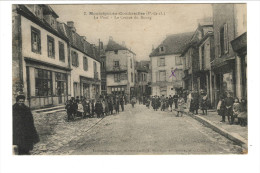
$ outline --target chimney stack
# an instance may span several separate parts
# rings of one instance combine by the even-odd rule
[[[113,37],[111,36],[109,36],[109,40],[113,40]]]
[[[70,29],[74,32],[76,32],[76,28],[74,26],[74,22],[72,21],[67,21],[67,24]]]
[[[152,51],[154,51],[154,45],[152,45]]]

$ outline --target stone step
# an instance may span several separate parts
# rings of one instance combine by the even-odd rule
[[[59,105],[57,106],[46,108],[34,110],[34,112],[38,113],[45,112],[53,111],[58,110],[60,109],[65,110],[64,107],[65,109],[65,105]]]

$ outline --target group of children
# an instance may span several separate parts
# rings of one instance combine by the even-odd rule
[[[112,115],[113,114],[113,110],[115,110],[117,115],[119,112],[119,105],[121,105],[121,110],[124,111],[124,106],[125,102],[124,97],[120,96],[116,96],[114,97],[107,97],[103,98],[88,100],[85,98],[78,99],[80,98],[75,99],[74,97],[70,97],[72,98],[66,102],[66,104],[65,108],[67,112],[67,119],[68,121],[73,120],[77,117],[86,118],[93,118],[96,113],[97,118],[103,118],[103,117],[108,115],[108,114]]]
[[[234,124],[236,119],[237,119],[237,124],[241,125],[242,126],[246,126],[247,124],[247,103],[245,99],[241,99],[241,101],[240,103],[238,98],[233,99],[230,93],[228,93],[226,98],[223,96],[221,96],[217,106],[217,109],[218,113],[222,118],[221,122],[225,122],[225,117],[227,117],[230,124]]]

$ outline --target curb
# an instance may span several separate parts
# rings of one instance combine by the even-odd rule
[[[240,145],[245,149],[248,150],[248,144],[247,140],[242,137],[239,135],[235,133],[231,133],[224,129],[220,127],[219,127],[214,123],[202,117],[197,115],[189,114],[189,113],[185,111],[185,113],[198,121],[206,126],[210,128],[216,132],[227,138]]]

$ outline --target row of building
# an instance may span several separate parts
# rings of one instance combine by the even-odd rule
[[[123,44],[118,44],[110,37],[107,45],[103,45],[103,42],[99,40],[98,46],[87,41],[85,36],[82,36],[77,33],[73,22],[62,23],[57,20],[59,16],[55,12],[49,5],[33,4],[26,5],[14,5],[12,10],[13,14],[12,18],[13,32],[12,44],[13,90],[13,102],[17,95],[22,93],[26,95],[26,104],[33,108],[38,108],[62,104],[72,97],[84,97],[88,99],[96,99],[102,94],[120,94],[129,95],[128,99],[134,95],[140,95],[149,94],[148,81],[149,61],[136,62],[136,54]]]
[[[152,84],[151,82],[152,91],[152,95],[163,95],[167,96],[172,95],[176,92],[185,90],[192,91],[199,91],[203,88],[207,93],[212,107],[216,107],[220,95],[222,95],[228,92],[232,93],[234,97],[243,98],[247,98],[247,17],[246,4],[213,4],[213,17],[199,20],[197,29],[193,32],[170,35],[155,49],[150,53]],[[175,77],[172,74],[174,71]]]

